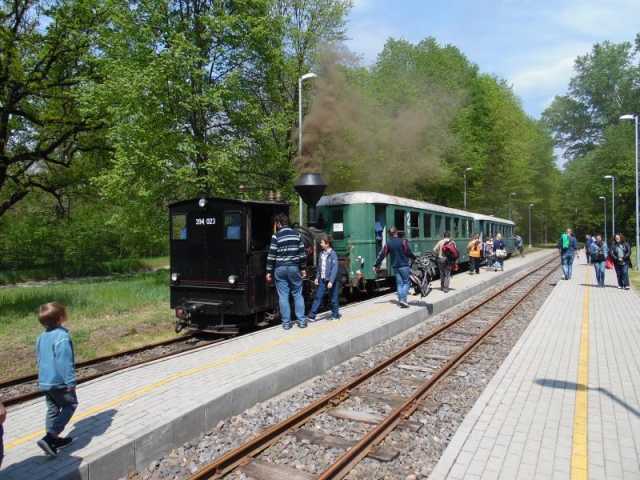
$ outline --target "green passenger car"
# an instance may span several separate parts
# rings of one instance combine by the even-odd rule
[[[409,242],[415,255],[431,251],[444,232],[448,230],[457,243],[460,254],[460,263],[468,262],[466,246],[473,233],[479,233],[484,237],[501,232],[509,251],[513,251],[513,222],[507,220],[409,199],[372,192],[347,192],[322,197],[317,206],[317,226],[333,236],[335,249],[340,259],[340,271],[343,282],[347,282],[353,288],[372,291],[387,282],[394,272],[385,259],[381,266],[381,270],[377,275],[373,268],[377,255],[386,242],[387,229],[394,225]]]

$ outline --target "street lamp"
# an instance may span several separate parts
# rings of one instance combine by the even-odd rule
[[[604,235],[605,241],[606,243],[607,235],[607,213],[606,202],[606,198],[607,197],[603,196],[598,197],[602,200],[603,200],[604,210]]]
[[[298,82],[298,115],[299,136],[298,149],[298,153],[299,157],[302,157],[303,135],[303,120],[302,85],[304,80],[315,78],[318,76],[314,73],[310,72],[299,77]],[[299,224],[302,225],[303,223],[303,200],[301,196],[299,196]]]
[[[529,207],[529,248],[532,248],[532,207],[535,205],[532,203],[530,203],[528,209]]]
[[[615,235],[615,183],[616,177],[612,175],[606,175],[602,178],[607,179],[611,179],[612,185],[612,211],[611,209],[612,215],[612,227],[611,232],[613,238]]]
[[[638,190],[639,184],[638,180],[639,172],[638,168],[639,158],[639,144],[638,115],[627,114],[620,117],[621,120],[633,120],[635,123],[635,193],[635,213],[636,247],[636,268],[640,270],[640,235],[639,224],[640,220],[639,205],[639,194]]]
[[[509,198],[509,219],[512,220],[512,204],[511,199],[518,194],[515,192],[511,192]]]
[[[468,208],[467,207],[467,172],[471,171],[473,169],[470,167],[465,168],[465,169],[463,173],[464,179],[464,209]]]

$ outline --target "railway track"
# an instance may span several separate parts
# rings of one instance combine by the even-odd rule
[[[110,355],[97,358],[76,364],[77,383],[81,384],[126,368],[137,366],[153,361],[165,358],[218,342],[221,339],[207,340],[202,340],[193,335],[185,335],[178,337]],[[16,378],[0,383],[0,400],[7,406],[19,404],[38,397],[42,395],[37,386],[37,375],[34,374]]]
[[[312,480],[342,479],[367,456],[383,461],[390,461],[400,453],[384,445],[385,438],[396,428],[416,432],[422,425],[409,419],[416,410],[433,408],[426,399],[436,385],[447,376],[480,344],[558,268],[555,257],[508,284],[498,292],[445,323],[383,361],[284,420],[270,427],[250,440],[206,465],[191,476],[189,480],[217,479],[237,471],[256,479],[282,478]],[[312,443],[325,449],[327,453],[318,455],[318,471],[308,473],[278,462],[279,452],[296,447],[294,442]],[[341,436],[319,433],[323,430],[343,432]]]

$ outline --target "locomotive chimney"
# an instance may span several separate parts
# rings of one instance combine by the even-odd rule
[[[312,221],[313,221],[315,207],[325,190],[327,185],[319,173],[304,173],[299,178],[294,187],[296,191],[300,196],[301,200],[300,205],[300,223],[303,227],[304,223],[303,208],[302,201],[307,204]]]
[[[310,207],[315,207],[325,190],[327,185],[319,173],[303,173],[295,184],[295,189],[305,203]]]

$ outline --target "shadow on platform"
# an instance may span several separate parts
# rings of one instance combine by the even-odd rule
[[[568,390],[587,390],[600,392],[608,397],[634,415],[640,419],[640,411],[630,405],[610,391],[605,388],[599,387],[587,387],[584,385],[566,381],[550,379],[536,379],[535,383],[544,387],[556,388]]]
[[[84,478],[80,471],[80,466],[84,457],[75,456],[71,454],[85,447],[95,438],[104,434],[109,428],[117,411],[116,409],[111,409],[81,420],[74,424],[68,435],[74,439],[73,443],[68,447],[59,451],[57,457],[50,457],[46,455],[37,455],[11,465],[2,470],[2,474],[11,479],[23,479],[30,478],[34,479],[45,478],[50,479],[61,478],[74,480]],[[56,473],[55,477],[51,477],[49,466],[54,466]],[[37,476],[38,469],[42,469],[43,475]],[[60,464],[59,468],[56,463]]]
[[[581,283],[578,285],[586,287],[590,287],[595,288],[599,286],[596,284],[591,284]],[[607,284],[606,283],[605,288],[612,288],[616,289],[619,288],[615,285],[611,285]]]

